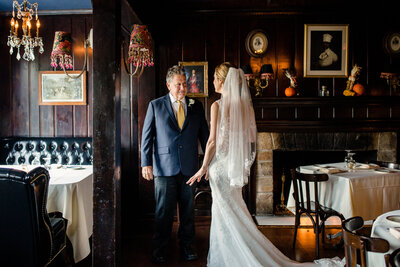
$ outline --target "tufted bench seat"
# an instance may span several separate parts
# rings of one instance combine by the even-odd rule
[[[39,161],[41,165],[49,164],[78,165],[92,165],[93,160],[92,147],[92,137],[7,137],[0,139],[0,165],[39,164]]]

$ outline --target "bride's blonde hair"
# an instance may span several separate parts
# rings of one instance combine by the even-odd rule
[[[215,73],[218,79],[222,81],[224,83],[228,73],[230,67],[236,68],[235,67],[235,66],[229,62],[225,62],[223,63],[222,63],[215,68]]]

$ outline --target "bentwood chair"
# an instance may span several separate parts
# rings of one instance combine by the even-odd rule
[[[400,248],[399,248],[390,253],[385,255],[385,259],[386,267],[400,267]]]
[[[342,223],[343,234],[346,264],[347,267],[356,267],[358,263],[362,267],[367,267],[367,251],[372,252],[384,253],[388,251],[390,246],[387,240],[379,238],[371,238],[363,226],[365,221],[361,217],[357,216],[344,220]]]
[[[328,181],[329,177],[328,175],[324,173],[308,174],[300,172],[299,168],[295,168],[297,170],[291,169],[293,188],[293,196],[295,200],[295,225],[293,243],[293,248],[295,248],[298,227],[300,226],[300,218],[302,214],[308,215],[313,225],[315,235],[316,249],[316,258],[320,258],[319,249],[319,236],[322,232],[322,244],[325,240],[325,223],[328,218],[334,216],[338,216],[343,222],[344,218],[342,214],[330,208],[324,206],[319,203],[319,184],[323,182]],[[312,195],[309,190],[313,188],[315,193]]]
[[[1,216],[0,223],[0,266],[19,267],[19,266],[30,267],[41,267],[49,265],[66,247],[66,227],[67,223],[65,219],[61,217],[54,217],[48,214],[46,209],[48,188],[49,184],[49,174],[47,170],[41,167],[38,167],[28,173],[14,169],[0,168],[0,212]]]

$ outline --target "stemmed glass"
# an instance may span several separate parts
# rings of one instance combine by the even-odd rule
[[[353,157],[355,154],[356,153],[352,153],[351,150],[344,150],[348,153],[347,154],[345,157],[345,162],[346,168],[350,171],[354,170],[356,165],[356,161],[353,158]]]

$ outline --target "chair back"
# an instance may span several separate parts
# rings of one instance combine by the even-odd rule
[[[400,248],[399,248],[395,250],[389,255],[389,266],[392,267],[400,267]]]
[[[28,173],[18,170],[12,169],[0,168],[0,212],[1,216],[0,225],[0,257],[2,266],[44,266],[48,261],[51,256],[51,227],[46,208],[47,200],[47,193],[49,181],[49,175],[46,169],[39,167]]]
[[[367,267],[367,260],[366,253],[367,251],[371,252],[386,253],[389,249],[389,244],[386,240],[379,238],[373,238],[368,235],[363,227],[364,223],[362,217],[357,216],[344,220],[342,224],[344,245],[346,261],[346,267],[356,267],[358,263],[362,267]]]
[[[319,173],[311,174],[301,173],[299,168],[295,168],[297,170],[291,169],[292,175],[293,190],[293,194],[295,201],[296,207],[296,211],[300,210],[304,212],[313,213],[317,213],[319,208],[318,189],[319,189],[318,184],[320,182],[326,181],[330,178],[327,174],[323,173]],[[314,194],[311,194],[311,190],[309,190],[313,188],[314,190]]]

